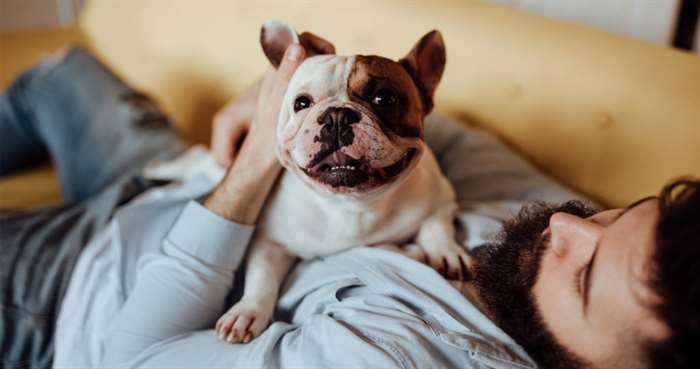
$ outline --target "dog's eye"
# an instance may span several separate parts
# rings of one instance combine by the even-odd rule
[[[294,111],[296,112],[309,108],[312,104],[313,103],[310,97],[306,95],[300,95],[295,99],[294,104]]]
[[[384,88],[379,90],[375,95],[372,101],[374,105],[383,106],[387,106],[395,104],[397,99],[394,93],[389,89]]]

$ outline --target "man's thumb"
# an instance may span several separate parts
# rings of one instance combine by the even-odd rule
[[[285,52],[284,56],[278,69],[278,73],[287,80],[289,80],[296,69],[301,63],[304,59],[305,55],[305,51],[302,45],[297,43],[292,43]]]

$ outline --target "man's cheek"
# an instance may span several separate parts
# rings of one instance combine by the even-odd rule
[[[582,329],[582,316],[583,310],[582,299],[577,293],[575,287],[575,273],[557,257],[551,252],[543,257],[540,273],[533,289],[536,304],[546,324],[557,338],[561,339],[564,332],[576,332]]]
[[[533,288],[536,305],[546,326],[560,345],[566,348],[573,354],[587,361],[598,362],[610,356],[617,350],[616,341],[618,336],[609,332],[605,327],[597,327],[595,316],[592,314],[590,302],[587,311],[584,315],[583,299],[576,291],[574,282],[575,271],[565,270],[567,266],[560,264],[555,266],[543,264],[542,274]]]

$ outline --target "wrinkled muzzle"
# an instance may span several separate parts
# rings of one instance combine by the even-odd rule
[[[298,133],[292,140],[289,152],[293,163],[312,181],[337,192],[357,192],[372,189],[392,181],[409,167],[421,147],[419,139],[407,139],[385,132],[377,118],[360,106],[353,104],[344,104],[340,106],[327,106],[307,115]]]

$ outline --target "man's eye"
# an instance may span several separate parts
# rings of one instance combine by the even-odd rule
[[[300,95],[295,99],[294,104],[294,111],[296,112],[309,108],[313,103],[313,102],[309,96],[305,95]]]
[[[579,296],[583,297],[584,287],[584,281],[585,273],[587,269],[587,264],[584,264],[583,266],[576,271],[574,278],[574,283],[575,289],[577,293]]]
[[[378,90],[372,100],[372,104],[379,106],[387,106],[395,104],[397,100],[396,95],[389,89],[386,88]]]

